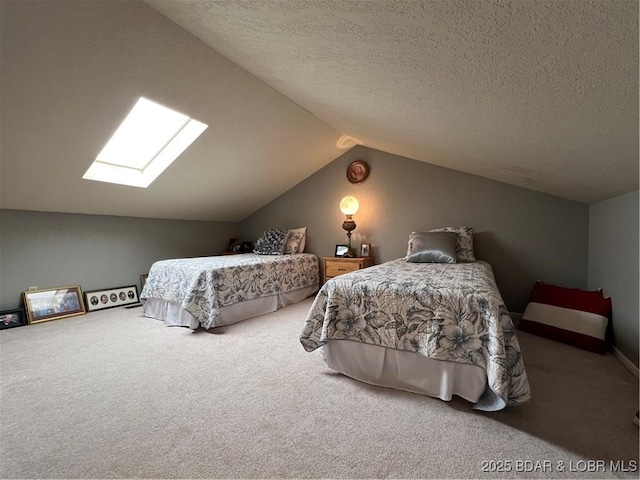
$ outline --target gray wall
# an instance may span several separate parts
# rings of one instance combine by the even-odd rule
[[[83,290],[89,290],[138,284],[140,274],[147,273],[152,263],[158,260],[169,258],[213,255],[225,250],[229,238],[238,236],[239,224],[210,222],[147,219],[124,217],[51,213],[11,210],[0,210],[0,308],[6,309],[20,306],[22,292],[30,286],[45,288],[79,284]]]
[[[476,256],[492,264],[500,290],[509,309],[514,312],[524,311],[534,280],[578,288],[587,288],[588,237],[589,205],[567,200],[363,147],[356,147],[334,161],[243,221],[241,227],[243,240],[255,240],[264,229],[278,227],[288,228],[308,226],[308,251],[321,257],[333,255],[335,244],[347,242],[338,205],[343,196],[352,195],[360,201],[360,211],[354,216],[357,226],[353,238],[356,247],[362,242],[370,242],[378,263],[405,256],[409,232],[444,226],[473,225]],[[356,159],[366,159],[371,169],[370,177],[360,185],[350,185],[345,176],[347,164]]]
[[[590,289],[602,288],[605,294],[612,298],[614,344],[625,356],[637,366],[639,362],[639,258],[639,192],[637,191],[590,205],[589,214],[589,260],[588,283]]]

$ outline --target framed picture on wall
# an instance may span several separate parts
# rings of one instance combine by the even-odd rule
[[[10,310],[0,311],[0,329],[6,329],[26,325],[27,321],[24,309],[14,309]]]
[[[55,288],[23,292],[23,298],[29,324],[32,324],[65,318],[78,315],[84,315],[86,311],[80,286],[56,287]]]
[[[369,174],[369,166],[364,160],[358,160],[351,163],[347,168],[346,176],[349,182],[353,184],[359,184],[365,181]]]
[[[129,286],[112,288],[101,290],[97,290],[85,292],[87,311],[92,311],[138,303],[138,293],[136,284]]]

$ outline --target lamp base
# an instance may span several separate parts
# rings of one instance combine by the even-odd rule
[[[342,228],[347,231],[347,241],[348,245],[347,252],[342,255],[342,257],[347,258],[354,258],[355,256],[352,250],[351,245],[351,233],[356,227],[356,223],[352,220],[351,215],[347,215],[347,217],[343,223]]]

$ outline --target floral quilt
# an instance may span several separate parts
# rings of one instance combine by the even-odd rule
[[[332,339],[344,339],[412,352],[434,359],[478,365],[487,372],[487,390],[474,408],[490,411],[525,402],[530,398],[530,388],[514,326],[496,284],[491,266],[485,262],[447,264],[425,263],[410,263],[400,259],[333,278],[324,285],[317,295],[307,316],[300,340],[306,351],[313,351]]]
[[[302,253],[291,255],[266,255],[248,254],[163,260],[152,265],[140,297],[142,302],[149,298],[157,298],[176,303],[194,316],[204,328],[210,328],[219,313],[219,308],[232,305],[240,302],[292,291],[319,284],[319,261],[315,255]]]

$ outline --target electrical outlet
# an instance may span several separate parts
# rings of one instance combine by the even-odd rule
[[[38,289],[38,287],[36,286],[29,286],[28,289],[28,291],[37,291]]]

